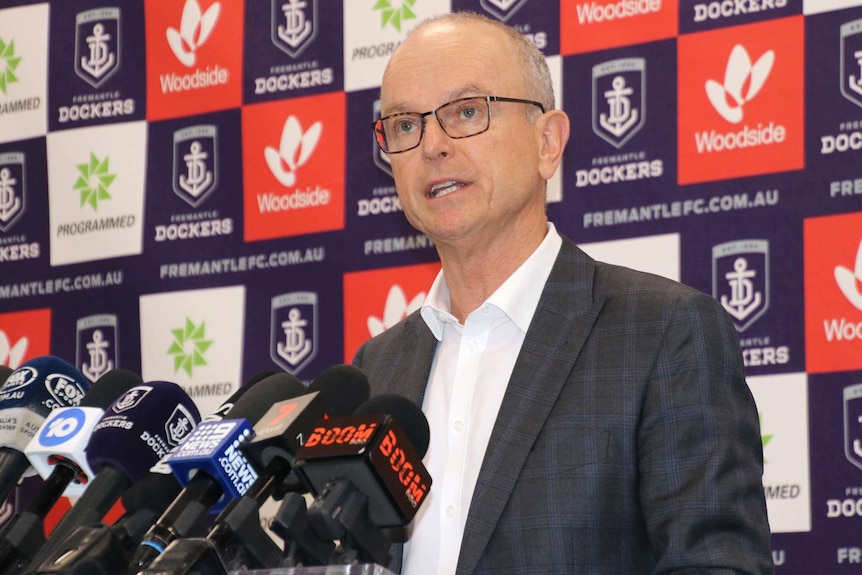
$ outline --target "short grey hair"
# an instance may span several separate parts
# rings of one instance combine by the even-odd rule
[[[545,57],[540,50],[515,29],[498,21],[477,13],[464,11],[440,14],[430,17],[422,21],[408,33],[407,38],[428,25],[439,22],[450,22],[458,24],[484,23],[501,31],[510,41],[520,65],[524,83],[528,98],[540,102],[547,111],[555,108],[555,99],[550,71]],[[538,110],[530,106],[531,120],[538,116]]]

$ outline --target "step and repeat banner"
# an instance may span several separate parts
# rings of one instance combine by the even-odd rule
[[[418,308],[439,266],[432,242],[407,224],[396,195],[388,159],[376,149],[369,124],[379,115],[379,84],[386,61],[411,28],[424,17],[455,10],[477,11],[516,27],[548,56],[560,105],[571,117],[572,135],[560,172],[548,185],[548,213],[559,229],[596,257],[672,277],[718,298],[736,324],[761,421],[766,491],[778,574],[858,573],[862,558],[862,0],[261,0],[0,0],[0,362],[14,368],[36,356],[53,354],[73,363],[92,381],[111,368],[130,368],[149,380],[176,381],[208,414],[254,373],[267,369],[290,372],[306,382],[332,364],[349,361],[360,344]],[[1,514],[12,514],[13,497]]]

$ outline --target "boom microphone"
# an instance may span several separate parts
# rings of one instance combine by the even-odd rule
[[[157,461],[186,437],[200,420],[199,410],[183,389],[174,382],[154,381],[133,387],[114,402],[95,426],[86,453],[88,465],[98,473],[76,503],[58,523],[47,542],[33,557],[32,566],[38,566],[80,525],[99,522],[129,486],[140,480]]]
[[[23,451],[52,410],[62,407],[76,406],[90,387],[89,380],[72,365],[57,357],[43,356],[30,360],[10,374],[0,390],[0,501],[4,501],[30,467],[30,463]]]
[[[87,483],[94,474],[86,460],[85,451],[93,429],[112,402],[132,387],[142,382],[140,376],[128,370],[113,370],[100,377],[86,393],[77,407],[66,407],[53,410],[42,427],[25,449],[25,453],[33,466],[45,480],[42,486],[23,512],[9,523],[0,542],[0,572],[21,556],[29,559],[44,542],[44,518],[64,493],[75,496],[82,493]]]

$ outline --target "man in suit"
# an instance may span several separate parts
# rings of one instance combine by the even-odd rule
[[[670,280],[594,261],[556,231],[545,215],[545,183],[556,171],[569,135],[568,117],[554,106],[550,76],[543,55],[509,27],[474,14],[455,13],[424,22],[413,31],[389,60],[381,86],[382,117],[373,127],[379,144],[390,156],[398,194],[409,222],[433,240],[443,266],[421,310],[362,346],[353,362],[368,374],[375,392],[397,392],[419,402],[428,418],[432,437],[425,461],[434,482],[405,548],[403,574],[588,574],[599,575],[772,573],[770,538],[762,482],[762,452],[756,408],[746,384],[735,329],[716,300]]]

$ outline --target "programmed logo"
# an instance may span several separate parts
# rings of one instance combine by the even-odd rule
[[[844,426],[845,454],[848,460],[858,468],[862,469],[862,384],[847,387],[843,389],[844,409]]]
[[[765,313],[769,306],[769,246],[767,240],[740,240],[714,246],[712,252],[713,278],[713,297],[719,300],[732,319],[738,332],[743,332],[747,329]]]
[[[18,152],[0,153],[0,232],[8,232],[24,213],[26,208],[26,185],[25,154]]]
[[[381,18],[381,30],[387,26],[391,26],[400,33],[402,28],[402,23],[406,21],[416,19],[416,14],[413,7],[417,0],[402,0],[400,1],[378,0],[373,7],[374,10],[379,10]]]
[[[299,56],[313,41],[317,35],[318,0],[271,0],[272,4],[271,29],[271,38],[274,45],[294,59]]]
[[[107,372],[119,367],[118,348],[118,319],[116,315],[110,314],[100,314],[82,318],[77,321],[76,346],[76,366],[90,381],[94,382]]]
[[[117,176],[110,171],[108,155],[101,159],[94,153],[90,151],[90,157],[88,162],[77,164],[78,176],[73,186],[73,190],[79,193],[80,199],[80,206],[89,205],[94,211],[98,212],[100,202],[112,199],[108,189]]]
[[[644,126],[646,113],[646,61],[642,58],[625,58],[602,63],[592,67],[592,121],[593,131],[605,141],[617,148],[621,148]]]
[[[172,329],[173,342],[167,351],[168,355],[173,355],[173,369],[175,373],[180,370],[184,371],[189,377],[193,377],[193,372],[196,367],[206,366],[207,362],[204,355],[214,341],[207,338],[205,332],[205,321],[195,324],[190,318],[186,317],[183,327]]]
[[[174,193],[196,209],[218,186],[218,128],[214,125],[198,125],[176,131],[173,135],[173,169],[172,186]]]
[[[6,95],[8,86],[19,81],[16,70],[21,61],[21,57],[16,55],[15,51],[14,38],[7,38],[4,42],[4,38],[0,38],[0,92]]]
[[[294,292],[272,297],[271,308],[271,324],[270,355],[273,361],[288,372],[297,375],[318,353],[318,298],[315,292]]]
[[[840,85],[841,92],[844,97],[858,106],[862,107],[862,18],[840,25],[840,68],[841,72]]]
[[[121,14],[119,8],[100,8],[76,14],[74,67],[76,74],[94,88],[98,88],[119,70],[121,57],[120,44],[120,18]]]
[[[500,21],[505,22],[519,10],[523,5],[527,3],[527,0],[480,0],[481,7]]]

